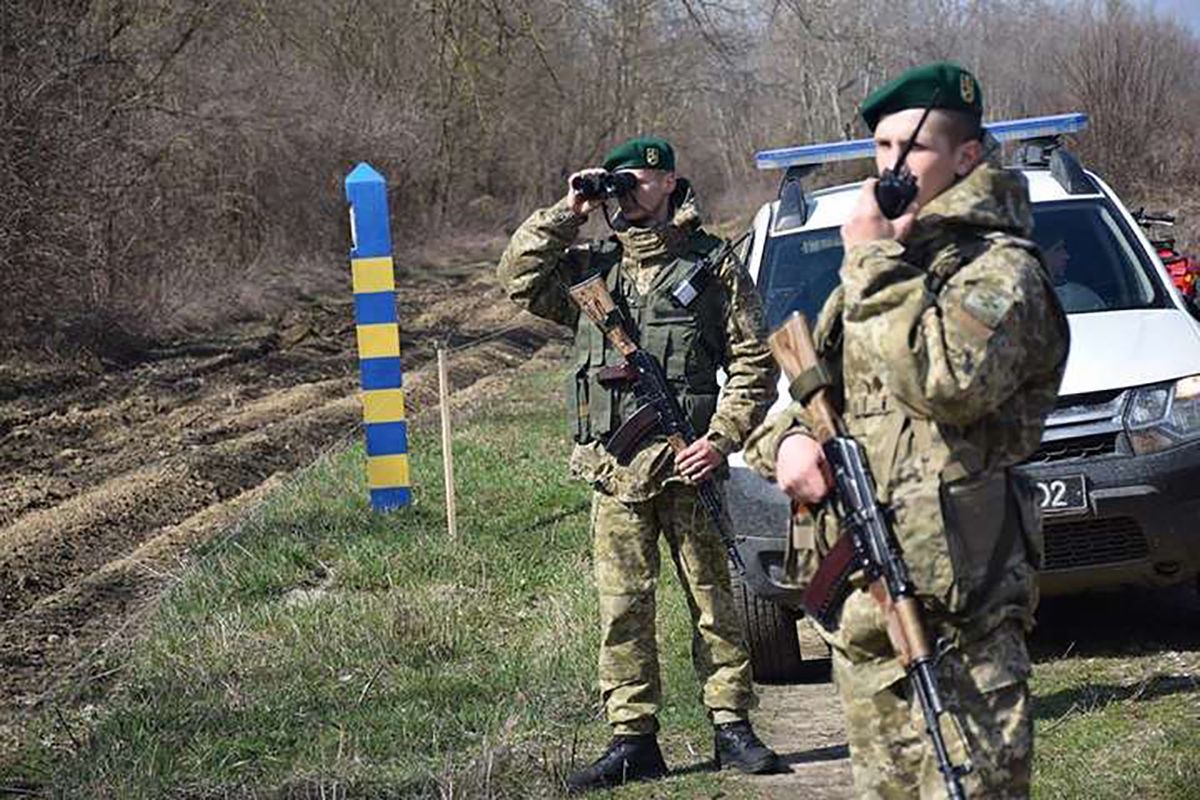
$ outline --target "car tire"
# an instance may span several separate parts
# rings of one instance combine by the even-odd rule
[[[759,683],[779,683],[799,680],[803,677],[804,669],[797,628],[797,617],[795,613],[755,594],[735,571],[732,575],[732,587],[736,609],[748,646],[754,680]]]

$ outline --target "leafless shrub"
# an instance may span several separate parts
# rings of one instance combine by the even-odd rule
[[[220,324],[231,316],[267,313],[304,294],[343,287],[347,238],[341,180],[356,161],[369,160],[390,178],[395,245],[400,254],[428,249],[430,238],[510,229],[533,208],[555,198],[571,170],[593,163],[620,137],[655,131],[672,139],[708,206],[736,218],[773,193],[776,177],[755,172],[750,154],[761,147],[863,135],[855,108],[866,92],[903,67],[936,58],[954,58],[976,69],[991,117],[1080,110],[1093,114],[1093,130],[1078,142],[1085,156],[1128,193],[1179,210],[1197,167],[1197,38],[1133,4],[1023,0],[787,0],[764,5],[733,0],[517,0],[509,4],[487,0],[332,0],[281,4],[267,0],[43,0],[0,0],[0,290],[0,340],[102,349],[118,327],[127,343]]]
[[[1141,190],[1195,177],[1196,84],[1196,64],[1200,62],[1200,42],[1174,22],[1139,16],[1131,5],[1111,1],[1100,8],[1091,3],[1079,4],[1078,38],[1060,63],[1072,97],[1092,114],[1091,134],[1081,144],[1082,152],[1118,184]]]

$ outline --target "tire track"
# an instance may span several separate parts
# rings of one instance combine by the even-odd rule
[[[183,562],[188,549],[228,527],[295,470],[307,465],[331,443],[350,435],[361,423],[351,303],[326,299],[276,321],[276,330],[249,330],[225,345],[202,342],[167,348],[128,370],[98,376],[0,372],[0,442],[0,642],[0,749],[9,746],[25,712],[66,688],[63,681],[94,681],[86,661],[151,604]],[[416,282],[399,297],[406,395],[410,420],[438,404],[434,342],[481,343],[452,356],[449,374],[457,395],[466,397],[520,367],[547,347],[558,348],[565,335],[553,325],[516,312],[491,280],[484,278]]]

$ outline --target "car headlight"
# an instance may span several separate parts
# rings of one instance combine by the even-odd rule
[[[1134,451],[1139,454],[1157,452],[1189,439],[1200,437],[1200,375],[1194,375],[1171,383],[1135,390],[1126,413],[1125,423]]]

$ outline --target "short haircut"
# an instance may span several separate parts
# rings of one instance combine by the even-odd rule
[[[971,140],[983,140],[983,129],[980,118],[968,112],[950,109],[935,109],[935,113],[931,115],[939,118],[941,130],[951,139],[951,143],[955,146]]]

